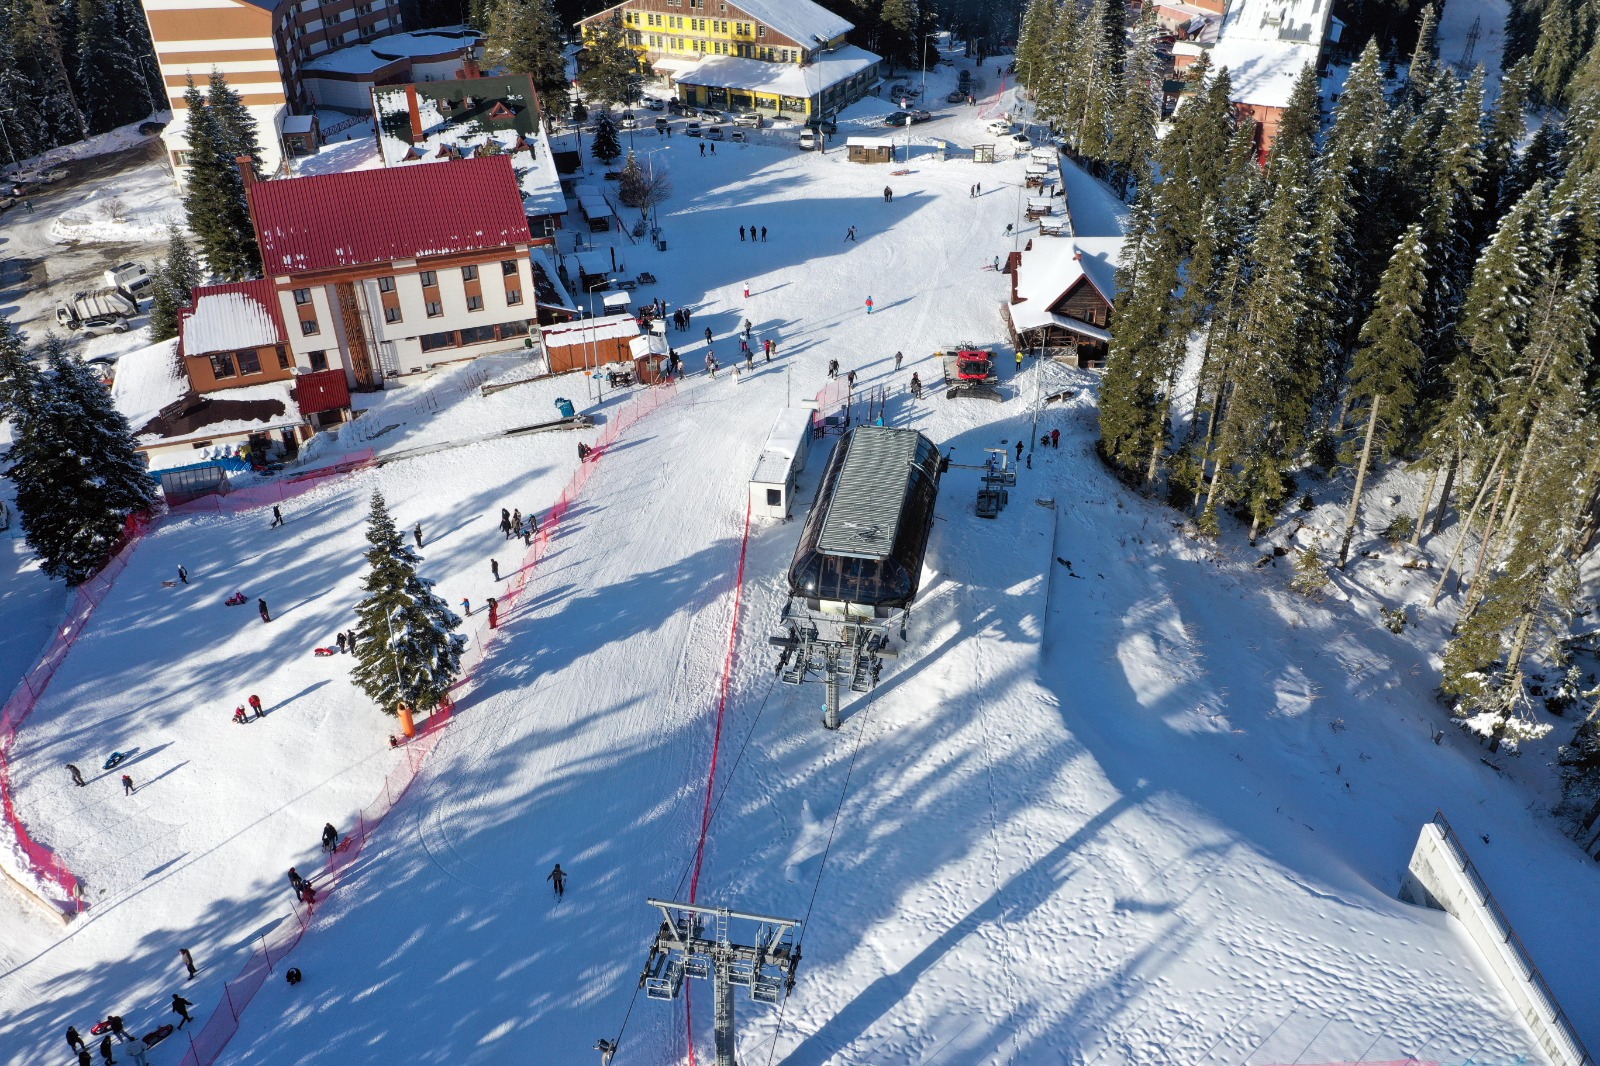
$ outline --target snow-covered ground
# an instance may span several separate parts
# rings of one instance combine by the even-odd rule
[[[779,354],[739,381],[697,373],[604,453],[423,775],[327,903],[294,958],[305,984],[267,983],[223,1059],[228,1063],[584,1062],[596,1037],[623,1034],[618,1064],[684,1061],[684,1014],[634,995],[656,916],[643,897],[680,895],[698,834],[745,521],[748,476],[779,408],[819,390],[829,358],[890,391],[889,421],[921,429],[965,464],[1031,435],[1035,392],[1077,391],[1039,414],[1038,430],[1061,429],[1061,450],[1036,449],[998,520],[974,517],[977,473],[956,466],[944,480],[911,637],[873,695],[850,703],[839,733],[820,728],[820,691],[774,684],[768,635],[800,522],[752,526],[701,901],[808,919],[798,985],[781,1013],[739,999],[741,1061],[800,1064],[1031,1063],[1543,1062],[1532,1040],[1453,919],[1394,899],[1420,824],[1442,807],[1474,857],[1586,1039],[1600,1044],[1595,976],[1582,950],[1600,935],[1597,877],[1517,782],[1480,763],[1483,750],[1443,726],[1423,646],[1341,603],[1313,604],[1287,592],[1287,567],[1253,567],[1260,552],[1188,539],[1173,512],[1120,489],[1093,459],[1095,378],[1084,372],[1004,368],[1005,404],[906,396],[910,374],[937,381],[933,350],[957,340],[999,341],[1007,280],[988,265],[1010,247],[1024,164],[914,159],[903,176],[828,155],[728,144],[703,159],[692,139],[653,142],[678,191],[661,213],[668,252],[613,236],[626,273],[651,270],[661,281],[637,294],[695,308],[692,330],[671,338],[698,373],[708,325],[726,367],[744,318]],[[402,526],[423,522],[425,572],[452,603],[495,593],[488,562],[521,559],[496,529],[500,506],[546,513],[576,464],[574,435],[469,443],[349,476],[293,501],[279,530],[261,513],[170,518],[145,540],[24,731],[14,753],[18,809],[85,881],[90,909],[65,932],[0,894],[0,1063],[16,1066],[60,1054],[62,1031],[116,1010],[141,1032],[160,1024],[175,990],[209,1016],[258,936],[288,917],[285,869],[318,870],[318,827],[347,824],[397,758],[383,739],[394,727],[349,685],[346,659],[310,655],[354,618],[367,496],[381,488]],[[586,405],[581,377],[548,379],[480,397],[473,375],[526,376],[517,356],[407,379],[319,453],[444,443],[547,417],[558,394]],[[110,749],[135,750],[131,798],[106,773],[74,789],[61,764],[97,767]],[[1068,187],[1086,230],[1116,225],[1115,201],[1078,174]],[[982,108],[940,118],[958,144],[981,140]],[[236,587],[273,605],[273,623],[221,603]],[[708,1058],[710,1002],[694,987],[695,1042]],[[227,719],[251,691],[270,713],[242,728]],[[569,899],[553,904],[544,877],[556,861],[570,873]],[[186,983],[175,952],[186,945],[203,969]],[[808,498],[827,453],[817,447],[802,482]],[[1356,565],[1348,581],[1387,580],[1389,571]],[[740,242],[739,226],[767,226],[767,243]],[[606,393],[596,415],[613,418],[626,395]],[[176,1063],[182,1045],[169,1042],[151,1062]],[[182,562],[192,584],[164,588]]]

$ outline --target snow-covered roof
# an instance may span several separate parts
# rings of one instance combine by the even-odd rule
[[[848,45],[819,56],[816,61],[808,65],[772,62],[728,56],[708,56],[676,77],[677,83],[717,88],[729,88],[801,98],[811,97],[865,70],[876,68],[882,61],[879,56],[853,45]]]
[[[323,72],[361,75],[373,73],[397,60],[405,58],[418,59],[456,55],[468,47],[481,48],[482,36],[461,26],[434,29],[403,32],[376,38],[332,51],[307,62],[301,67],[304,74]]]
[[[632,338],[639,335],[639,323],[630,315],[615,315],[544,327],[542,333],[547,347],[565,347],[609,340]]]
[[[895,142],[889,138],[865,136],[853,136],[846,139],[846,147],[860,147],[876,149],[893,149]]]
[[[630,351],[633,358],[637,359],[652,355],[664,357],[669,355],[669,348],[664,336],[652,333],[635,336],[629,341]]]
[[[1315,66],[1320,49],[1317,45],[1229,37],[1225,35],[1212,50],[1210,61],[1212,71],[1228,68],[1232,88],[1231,99],[1235,102],[1267,107],[1284,107],[1288,104],[1296,79],[1307,65]]]
[[[308,115],[290,115],[285,117],[283,125],[283,133],[296,134],[311,133],[316,116]]]
[[[1264,42],[1307,45],[1320,50],[1327,31],[1333,5],[1329,0],[1233,0],[1225,14],[1221,34],[1221,40],[1252,40]]]
[[[192,403],[181,412],[168,418],[147,419],[143,424],[134,423],[136,445],[143,447],[176,444],[299,427],[306,421],[294,398],[294,383],[292,379],[235,388],[203,395],[190,394]]]
[[[381,160],[386,168],[450,161],[479,154],[492,145],[511,158],[527,216],[560,215],[567,211],[553,154],[539,117],[535,92],[528,75],[502,75],[489,77],[377,87],[372,94]],[[413,129],[411,106],[414,99],[419,130]]]
[[[612,212],[611,206],[601,190],[589,184],[580,184],[575,187],[574,192],[579,204],[580,209],[586,218],[591,219],[608,217]]]
[[[854,27],[852,23],[811,0],[739,0],[729,6],[743,11],[758,23],[763,23],[808,48],[815,46],[817,38],[828,41],[848,33]]]
[[[134,428],[142,426],[188,391],[188,382],[176,353],[177,339],[173,338],[125,354],[118,361],[111,391],[114,404]]]
[[[545,246],[535,246],[530,251],[536,286],[547,285],[557,299],[551,301],[546,293],[538,292],[538,302],[544,306],[554,306],[575,311],[576,306],[561,280],[553,250]]]
[[[193,306],[184,313],[180,322],[181,351],[186,357],[283,343],[285,339],[281,328],[274,287],[270,281],[211,286],[195,289]]]
[[[764,446],[764,452],[776,453],[792,461],[803,449],[811,434],[814,412],[807,408],[788,407],[781,410],[773,428]]]
[[[1057,324],[1105,341],[1110,338],[1105,331],[1051,312],[1050,307],[1081,280],[1087,280],[1109,304],[1116,298],[1115,272],[1123,238],[1073,238],[1036,240],[1021,253],[1016,275],[1016,295],[1022,302],[1007,306],[1013,325],[1019,331]]]

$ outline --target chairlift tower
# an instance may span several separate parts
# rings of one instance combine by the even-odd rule
[[[802,610],[797,619],[787,622],[785,633],[769,636],[769,643],[781,651],[776,671],[782,683],[795,685],[818,680],[824,685],[824,727],[830,730],[839,729],[842,688],[847,682],[852,692],[865,693],[876,687],[882,670],[883,659],[897,657],[897,651],[889,645],[889,620],[823,616]],[[901,615],[901,637],[905,636],[905,617]]]
[[[1470,70],[1477,42],[1481,32],[1481,17],[1475,17],[1474,21],[1471,26],[1465,40],[1464,50],[1458,65],[1459,69],[1464,73]]]
[[[798,920],[739,912],[726,908],[647,898],[647,903],[659,909],[663,918],[640,978],[649,999],[672,1002],[681,994],[685,977],[713,981],[716,1066],[734,1066],[735,987],[746,987],[753,1001],[775,1006],[792,991],[801,957]],[[734,924],[754,923],[747,938],[734,939]]]

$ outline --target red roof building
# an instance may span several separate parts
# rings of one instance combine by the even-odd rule
[[[531,241],[521,190],[509,157],[501,155],[459,160],[450,166],[403,167],[248,183],[247,192],[267,276],[276,296],[295,365],[312,373],[342,367],[352,388],[381,388],[384,379],[455,359],[524,347],[536,294],[528,255]]]

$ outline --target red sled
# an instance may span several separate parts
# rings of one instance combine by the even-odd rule
[[[314,655],[318,657],[331,656],[338,654],[338,649],[330,647],[320,647],[314,649]]]
[[[231,606],[242,605],[248,601],[242,592],[238,592],[225,600],[225,605]]]
[[[96,1023],[91,1029],[92,1035],[100,1035],[109,1031],[111,1027],[109,1019]]]
[[[174,1027],[169,1024],[164,1024],[158,1028],[146,1034],[141,1038],[141,1042],[145,1044],[147,1048],[155,1046],[174,1032]]]

